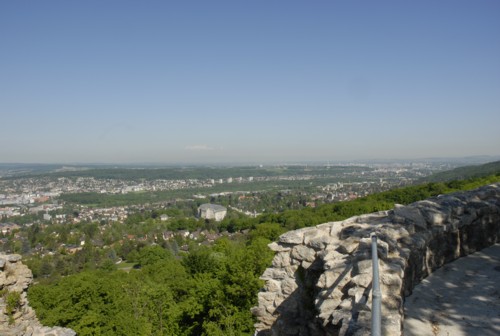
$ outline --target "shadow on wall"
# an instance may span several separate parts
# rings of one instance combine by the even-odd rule
[[[343,270],[335,272],[335,278],[329,280],[320,278],[324,271],[324,263],[322,259],[317,259],[306,269],[300,266],[289,281],[295,282],[291,287],[295,289],[275,309],[273,315],[277,317],[270,329],[260,331],[256,335],[260,336],[281,335],[304,335],[319,336],[352,335],[357,329],[357,320],[360,312],[355,307],[348,312],[343,311],[341,314],[331,315],[327,317],[318,318],[319,307],[325,309],[324,305],[337,305],[342,301],[350,298],[349,291],[353,286],[350,280],[358,271],[354,270],[353,263],[346,264]],[[362,292],[365,302],[370,295],[372,286],[371,281]],[[324,290],[317,284],[323,281],[334,281]],[[288,287],[285,281],[283,287]]]

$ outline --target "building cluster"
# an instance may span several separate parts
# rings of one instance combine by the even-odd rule
[[[174,179],[170,180],[162,179],[148,180],[142,179],[138,181],[122,179],[99,179],[92,177],[72,177],[74,178],[42,176],[4,180],[0,179],[0,206],[11,205],[26,205],[44,202],[65,193],[78,193],[93,192],[111,194],[125,194],[133,192],[143,192],[166,191],[185,189],[210,188],[218,184],[247,183],[273,181],[307,181],[328,176],[313,174],[301,174],[299,175],[286,175],[251,177],[230,177],[223,179]],[[371,180],[380,178],[389,181],[393,179],[401,180],[406,178],[410,179],[421,175],[409,168],[398,167],[372,168],[362,171],[345,172],[340,175],[347,179],[357,179],[361,177],[365,180]]]

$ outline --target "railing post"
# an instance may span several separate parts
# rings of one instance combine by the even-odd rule
[[[372,280],[372,336],[381,336],[381,294],[379,282],[379,266],[378,259],[377,238],[376,234],[372,232],[371,237],[371,242],[372,264],[373,273]]]

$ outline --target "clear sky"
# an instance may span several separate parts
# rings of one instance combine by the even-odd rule
[[[500,0],[383,1],[237,1],[123,1],[7,1],[0,1],[0,162],[89,162],[112,163],[245,162],[392,159],[500,154]]]

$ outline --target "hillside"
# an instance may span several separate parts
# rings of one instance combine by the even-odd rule
[[[430,182],[442,182],[447,181],[468,179],[473,178],[482,177],[490,175],[496,175],[500,174],[500,161],[492,162],[480,165],[475,165],[460,167],[447,171],[437,173],[430,176],[424,178],[420,181],[421,183]]]

